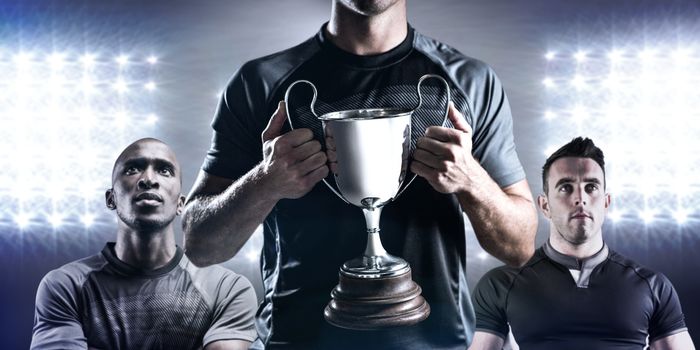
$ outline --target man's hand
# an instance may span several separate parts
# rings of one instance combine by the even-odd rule
[[[443,193],[457,193],[466,191],[470,182],[469,177],[470,169],[479,165],[472,156],[472,130],[470,126],[464,119],[461,113],[455,107],[451,101],[449,104],[448,117],[456,129],[434,126],[427,128],[424,136],[418,139],[413,157],[413,161],[410,168],[412,172],[426,179],[436,191]]]
[[[325,153],[321,151],[321,144],[313,138],[313,132],[309,129],[297,129],[282,135],[281,131],[287,117],[284,102],[280,101],[276,110],[262,134],[263,150],[263,157],[262,168],[266,183],[270,186],[274,195],[277,199],[288,198],[293,199],[302,197],[310,191],[314,185],[327,176],[329,170],[327,164],[327,158]]]

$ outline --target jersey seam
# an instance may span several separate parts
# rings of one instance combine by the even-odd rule
[[[431,55],[420,48],[417,44],[418,37],[423,35],[416,33],[414,40],[414,49],[423,55],[429,60],[438,66],[447,77],[454,86],[456,90],[462,94],[466,101],[465,107],[467,111],[467,115],[471,121],[470,125],[473,125],[474,129],[476,127],[475,116],[473,111],[471,107],[473,103],[462,87],[455,79],[452,75],[448,73],[448,70],[444,63],[438,58]]]

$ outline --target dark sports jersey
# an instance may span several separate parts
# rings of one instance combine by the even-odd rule
[[[419,283],[432,310],[428,319],[416,326],[369,332],[349,331],[330,326],[323,319],[323,310],[338,279],[338,270],[342,263],[363,253],[366,242],[366,228],[361,209],[342,202],[321,182],[301,199],[279,201],[264,223],[264,242],[262,254],[262,268],[265,296],[258,313],[258,332],[265,346],[272,348],[288,346],[294,348],[352,348],[411,349],[464,348],[472,339],[474,318],[466,278],[466,222],[456,196],[439,193],[420,177],[399,198],[385,207],[381,219],[381,238],[388,253],[404,257],[411,265],[414,280]],[[315,36],[293,48],[246,63],[236,72],[223,95],[213,122],[214,137],[203,167],[207,173],[235,180],[247,172],[262,160],[261,134],[289,85],[299,79],[310,80],[318,89],[317,113],[364,108],[413,108],[418,102],[416,84],[422,75],[430,73],[444,77],[450,84],[452,99],[473,129],[473,154],[500,186],[507,186],[524,179],[525,175],[517,156],[513,140],[511,112],[503,88],[493,71],[484,63],[465,56],[454,49],[418,33],[409,27],[408,36],[400,45],[386,53],[370,56],[359,56],[341,50],[324,37],[323,29]],[[423,84],[423,106],[412,116],[412,149],[428,125],[441,125],[447,100],[445,88],[433,79]],[[310,112],[311,88],[299,84],[290,93],[289,109],[294,128],[311,128],[318,140],[323,140],[321,124]]]
[[[477,319],[476,330],[494,334],[506,339],[510,327],[514,337],[521,349],[644,349],[648,338],[649,343],[661,338],[686,330],[684,319],[678,297],[670,281],[664,276],[641,266],[604,246],[600,252],[588,259],[580,260],[557,252],[548,243],[539,249],[527,264],[520,269],[504,267],[493,269],[482,278],[475,289],[473,297]]]
[[[114,243],[108,243],[100,254],[76,261],[48,273],[40,283],[36,298],[35,322],[31,349],[84,349],[88,347],[102,349],[200,349],[213,341],[233,339],[254,341],[256,337],[254,322],[255,306],[257,302],[253,288],[248,280],[220,266],[198,268],[190,262],[178,246],[175,257],[163,267],[150,271],[140,270],[119,260],[114,251]]]

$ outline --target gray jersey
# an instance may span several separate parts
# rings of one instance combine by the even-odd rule
[[[90,348],[149,349],[197,349],[217,340],[236,339],[254,341],[256,337],[254,322],[257,301],[253,288],[248,280],[220,266],[198,268],[190,262],[179,247],[174,258],[166,265],[156,270],[146,271],[138,269],[119,260],[114,252],[114,243],[108,243],[101,253],[66,265],[47,274],[41,282],[37,291],[35,319],[31,349],[81,349]]]

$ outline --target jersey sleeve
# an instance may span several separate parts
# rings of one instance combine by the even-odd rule
[[[482,277],[478,283],[472,295],[472,302],[474,306],[476,321],[476,325],[475,330],[494,334],[506,340],[509,332],[507,316],[505,311],[506,305],[505,306],[509,283],[509,278],[502,268],[497,268],[489,272]]]
[[[36,296],[35,316],[34,321],[33,334],[30,349],[87,349],[87,341],[82,328],[78,306],[78,288],[67,273],[59,270],[55,270],[46,275],[40,282]]]
[[[473,137],[473,155],[496,183],[501,187],[509,186],[525,178],[525,173],[517,154],[513,134],[513,119],[510,106],[504,89],[499,78],[489,66],[477,60],[470,60],[461,73],[467,77],[457,78],[464,81],[463,86],[467,101],[467,114],[472,118]]]
[[[257,308],[257,299],[253,288],[251,284],[245,277],[234,274],[229,274],[222,280],[214,302],[213,318],[212,325],[205,335],[203,341],[203,347],[212,342],[222,340],[229,340],[238,339],[252,342],[256,339],[257,335],[255,328],[255,315]]]
[[[655,307],[651,316],[649,328],[649,341],[650,343],[661,338],[686,330],[686,326],[679,299],[673,286],[669,280],[662,274],[657,274],[655,278],[651,281],[651,286],[656,302]]]
[[[201,169],[210,174],[234,180],[240,177],[262,160],[262,153],[261,130],[256,119],[258,110],[255,106],[261,104],[259,100],[265,97],[255,91],[254,84],[248,77],[255,73],[246,73],[249,69],[244,65],[232,78],[227,87],[222,94],[212,123],[213,133],[211,145]]]

